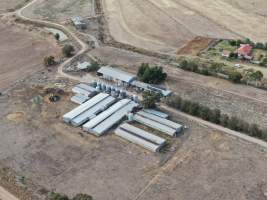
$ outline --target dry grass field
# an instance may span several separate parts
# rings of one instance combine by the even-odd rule
[[[3,13],[11,11],[13,11],[18,8],[25,4],[25,3],[29,1],[30,0],[1,0],[0,3],[0,14]]]
[[[57,21],[59,22],[64,21],[70,18],[70,17],[77,16],[86,17],[90,16],[93,10],[92,4],[92,0],[39,0],[39,1],[33,4],[25,10],[23,14],[30,18]]]
[[[31,32],[25,28],[14,26],[14,24],[0,23],[0,81],[0,89],[3,90],[16,81],[43,68],[43,64],[42,64],[44,56],[51,55],[58,55],[60,52],[59,48],[56,43],[55,40],[49,37],[45,37],[41,36],[38,32],[32,31]]]
[[[263,23],[266,19],[267,5],[266,1],[262,0],[258,0],[253,2],[247,0],[243,1],[223,0],[206,0],[202,1],[196,0],[189,1],[185,0],[132,0],[104,0],[104,8],[108,19],[110,31],[113,37],[118,41],[131,44],[135,46],[157,51],[173,53],[175,51],[186,43],[198,36],[213,38],[227,38],[248,37],[256,41],[267,41],[267,30]]]

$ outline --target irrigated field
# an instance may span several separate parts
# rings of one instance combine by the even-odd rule
[[[44,56],[58,54],[59,50],[55,42],[53,43],[49,38],[45,39],[38,34],[29,31],[15,26],[2,23],[0,23],[0,86],[0,90],[4,90],[10,85],[15,82],[30,74],[42,69],[42,63]]]
[[[267,7],[266,1],[262,0],[252,3],[247,0],[243,1],[223,0],[224,1],[212,0],[206,0],[202,1],[196,0],[189,1],[185,0],[180,1],[176,0],[105,0],[104,7],[107,17],[111,34],[118,41],[131,44],[135,46],[145,48],[151,50],[165,52],[173,52],[197,36],[216,38],[225,38],[248,37],[256,41],[267,41],[267,30],[263,23],[266,19]]]

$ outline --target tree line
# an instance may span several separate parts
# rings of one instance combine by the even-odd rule
[[[259,128],[260,127],[256,124],[250,124],[241,119],[238,118],[234,116],[230,116],[226,114],[222,114],[222,112],[218,109],[212,109],[206,106],[204,106],[196,102],[193,102],[189,100],[181,98],[182,97],[177,96],[168,97],[165,101],[167,105],[176,109],[181,110],[181,111],[200,118],[207,121],[217,124],[230,129],[236,131],[242,132],[250,136],[261,139],[265,141],[267,141],[267,130],[263,130]]]

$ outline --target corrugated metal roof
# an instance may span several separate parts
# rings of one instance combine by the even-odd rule
[[[74,118],[76,117],[87,110],[92,107],[96,104],[109,96],[109,95],[105,93],[101,93],[97,95],[83,104],[82,104],[71,111],[67,113],[63,116],[64,121],[68,123]]]
[[[95,115],[104,110],[113,103],[115,102],[115,98],[114,98],[110,96],[105,99],[101,101],[91,108],[80,115],[71,120],[72,125],[77,126],[79,126],[86,122],[90,119],[91,119],[96,116]]]
[[[122,124],[119,128],[120,128],[134,135],[142,138],[146,140],[148,140],[148,141],[161,146],[165,144],[166,140],[160,137],[146,131],[136,127],[127,123]]]
[[[128,113],[132,111],[132,109],[138,105],[138,104],[132,101],[130,103],[122,107],[114,113],[109,117],[95,127],[92,131],[95,135],[100,136],[102,135],[112,127],[123,119]]]
[[[152,120],[159,123],[170,127],[177,130],[177,131],[181,131],[182,127],[183,126],[179,124],[174,122],[167,119],[162,118],[157,116],[143,111],[139,111],[138,114],[144,117]]]
[[[141,146],[153,152],[158,152],[160,148],[160,146],[147,141],[131,134],[121,129],[116,129],[115,132],[116,135],[121,137],[133,143]]]
[[[113,77],[111,78],[119,80],[129,83],[136,79],[136,76],[127,72],[114,68],[107,66],[103,67],[101,67],[98,71],[98,73],[100,73],[104,75],[104,76]]]
[[[75,86],[85,90],[89,92],[93,92],[97,90],[93,87],[84,83],[81,83]]]
[[[72,103],[73,102],[81,105],[82,104],[88,100],[89,100],[89,97],[85,96],[81,94],[77,94],[71,98]]]
[[[160,131],[166,134],[171,136],[175,136],[176,134],[176,130],[168,126],[161,124],[150,119],[149,119],[137,114],[135,114],[133,118],[136,121],[147,126]]]
[[[151,91],[154,92],[159,93],[166,97],[167,96],[171,95],[172,93],[172,91],[163,89],[153,86],[153,85],[138,81],[134,81],[130,84],[136,87],[141,88],[147,91]]]
[[[91,120],[85,124],[83,125],[83,129],[87,131],[89,131],[95,127],[111,115],[130,102],[130,100],[128,99],[125,99],[121,100],[109,108],[105,111],[101,113]]]
[[[156,115],[156,116],[161,117],[167,119],[169,117],[168,114],[162,112],[157,110],[151,109],[144,109],[145,112]]]
[[[89,91],[76,86],[72,88],[72,92],[77,94],[81,94],[85,96],[89,96],[91,92]]]

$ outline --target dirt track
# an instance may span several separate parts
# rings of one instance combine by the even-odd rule
[[[0,186],[0,200],[18,200],[18,198],[17,198],[11,194],[3,188]]]
[[[0,89],[3,90],[16,81],[43,68],[43,64],[42,64],[44,56],[51,55],[58,55],[60,51],[55,42],[53,42],[52,38],[44,38],[37,34],[21,28],[6,24],[0,23],[0,44],[1,42],[0,51]]]

